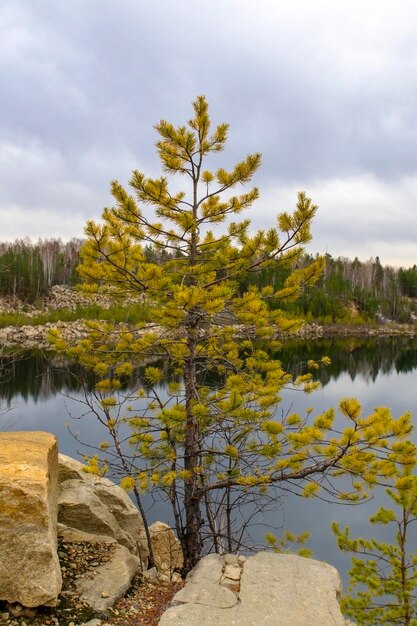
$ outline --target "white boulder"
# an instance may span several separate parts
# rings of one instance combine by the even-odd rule
[[[142,569],[146,570],[148,551],[142,518],[138,510],[134,505],[128,495],[118,486],[108,479],[85,472],[83,464],[67,456],[59,454],[59,472],[58,521],[65,526],[93,534],[112,537],[120,544],[126,547],[131,553],[139,558],[142,564]]]

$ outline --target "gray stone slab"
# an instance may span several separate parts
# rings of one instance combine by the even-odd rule
[[[175,595],[173,602],[175,604],[182,604],[191,603],[219,608],[230,608],[237,604],[238,600],[237,596],[230,590],[217,584],[193,583],[189,583]]]
[[[255,622],[255,615],[262,614],[263,625],[280,626],[309,626],[316,624],[322,626],[344,626],[345,622],[337,599],[341,591],[340,577],[336,569],[329,565],[312,559],[301,558],[295,555],[262,552],[246,560],[242,573],[240,594],[241,606],[251,611]]]
[[[233,606],[220,608],[216,601],[218,597],[212,588],[222,588],[213,580],[217,577],[219,582],[225,559],[216,555],[211,555],[202,560],[189,576],[185,588],[181,591],[183,603],[178,604],[176,595],[172,606],[162,615],[159,626],[273,626],[346,626],[337,600],[341,586],[337,570],[325,563],[292,555],[283,555],[263,552],[247,559],[243,566],[240,591]],[[206,584],[210,594],[203,595],[204,579],[204,572],[207,572],[209,580]]]
[[[217,554],[210,554],[202,559],[192,571],[187,575],[187,582],[191,582],[195,583],[204,582],[205,584],[214,583],[219,583],[223,571],[224,563],[224,557]]]
[[[251,623],[241,621],[241,616],[236,612],[235,608],[223,609],[196,604],[188,604],[186,605],[174,606],[165,611],[160,620],[157,626],[255,626],[264,626],[263,621],[256,620]]]

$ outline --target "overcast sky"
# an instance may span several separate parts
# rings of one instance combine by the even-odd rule
[[[372,0],[105,0],[0,0],[0,241],[18,238],[81,237],[86,219],[99,219],[103,207],[110,204],[109,183],[114,177],[126,185],[132,169],[140,169],[148,175],[160,175],[154,148],[154,124],[162,118],[180,124],[191,117],[191,103],[199,93],[208,96],[213,123],[229,122],[231,126],[227,151],[219,156],[218,165],[230,165],[250,152],[261,151],[264,164],[255,180],[262,193],[250,214],[254,227],[272,226],[276,213],[294,207],[297,190],[305,190],[319,207],[310,251],[366,259],[379,255],[382,264],[413,265],[417,258],[417,2]]]

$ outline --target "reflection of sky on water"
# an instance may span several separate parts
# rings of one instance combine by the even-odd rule
[[[343,526],[350,525],[351,537],[367,537],[376,536],[381,540],[394,541],[394,535],[390,533],[389,527],[371,525],[367,519],[383,504],[391,508],[391,502],[382,490],[378,489],[374,492],[372,501],[356,506],[323,503],[316,500],[305,500],[294,496],[285,497],[284,511],[285,527],[293,532],[298,533],[309,530],[312,536],[309,546],[313,551],[316,558],[327,561],[336,566],[346,582],[346,573],[350,566],[350,557],[338,549],[329,527],[332,521],[338,521]],[[295,398],[292,392],[288,391],[283,394],[283,404],[293,403],[292,410],[299,412],[313,406],[316,413],[332,406],[336,409],[341,397],[355,397],[361,402],[364,414],[368,414],[377,406],[389,406],[395,418],[409,410],[417,417],[417,372],[399,373],[394,371],[389,374],[379,374],[373,382],[359,375],[353,381],[348,373],[343,374],[336,380],[332,379],[326,386],[310,395],[297,394]],[[416,540],[409,545],[417,545],[417,526],[411,530]]]
[[[318,412],[332,406],[336,408],[342,398],[347,397],[356,397],[362,405],[364,412],[371,412],[376,406],[389,406],[395,416],[409,410],[417,415],[417,372],[401,373],[392,372],[391,374],[379,374],[374,382],[367,381],[359,375],[353,381],[347,373],[343,374],[336,380],[332,379],[324,387],[309,395],[298,392],[288,391],[283,392],[283,408],[287,408],[292,403],[293,409],[299,412],[308,407],[312,407]]]
[[[367,518],[387,499],[382,491],[377,490],[372,502],[357,506],[329,504],[316,500],[307,500],[286,494],[277,510],[258,517],[258,521],[297,533],[310,530],[312,537],[309,545],[313,550],[315,557],[334,564],[339,569],[345,581],[351,558],[339,551],[329,527],[332,520],[338,520],[342,526],[349,524],[353,536],[370,536],[378,531],[378,537],[382,539],[387,532],[387,528],[371,526]],[[361,402],[365,413],[369,413],[377,406],[389,406],[396,417],[409,409],[417,415],[416,370],[399,373],[392,367],[389,372],[379,372],[373,379],[360,373],[352,378],[352,372],[340,372],[336,378],[330,378],[321,389],[309,395],[296,391],[284,390],[279,411],[296,411],[301,413],[308,407],[313,407],[315,414],[331,406],[336,408],[341,398],[355,396]],[[76,458],[84,450],[69,433],[67,425],[75,432],[80,432],[83,441],[94,444],[106,438],[102,427],[93,416],[86,416],[79,420],[70,417],[69,412],[74,416],[82,414],[84,408],[72,399],[58,393],[49,395],[45,394],[36,397],[15,395],[13,411],[0,416],[0,427],[4,430],[44,430],[54,433],[58,438],[60,451]],[[149,516],[151,522],[157,519],[170,520],[169,508],[158,502],[152,509]],[[255,536],[258,543],[262,541],[265,529],[260,529]],[[73,397],[81,397],[72,391]],[[152,503],[149,497],[146,502]]]
[[[78,403],[58,393],[45,399],[39,399],[35,402],[30,398],[25,400],[18,396],[14,400],[14,406],[12,412],[4,415],[1,419],[7,424],[11,422],[13,426],[12,430],[43,430],[54,433],[58,439],[60,452],[75,457],[77,448],[81,448],[69,433],[68,426],[74,431],[80,431],[86,441],[101,441],[103,434],[102,426],[90,415],[80,420],[71,418],[69,412],[77,415],[80,411]]]

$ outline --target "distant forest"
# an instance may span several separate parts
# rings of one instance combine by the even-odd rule
[[[295,314],[302,316],[308,321],[318,320],[323,323],[381,320],[389,319],[401,322],[408,322],[417,318],[417,265],[410,268],[395,268],[382,265],[378,257],[364,262],[326,255],[325,271],[314,288],[304,291],[296,302],[286,306]],[[77,269],[83,240],[75,239],[65,243],[58,239],[46,239],[33,243],[28,238],[0,244],[0,295],[32,304],[41,298],[54,285],[76,286],[78,280]],[[261,287],[270,285],[279,290],[290,271],[284,269],[278,264],[249,275],[241,284],[242,291],[251,284]],[[157,251],[148,246],[144,249],[146,260],[162,263],[169,255],[164,251]],[[300,264],[310,262],[313,257],[306,255]]]
[[[325,268],[322,276],[313,288],[304,291],[297,301],[288,306],[292,312],[305,318],[308,323],[317,320],[321,323],[359,323],[371,321],[382,321],[413,322],[417,317],[417,265],[410,268],[396,268],[381,265],[379,257],[362,262],[357,257],[353,260],[346,258],[333,258],[330,254],[325,254]],[[290,271],[281,269],[278,265],[264,270],[254,277],[248,277],[248,282],[253,282],[259,286],[270,285],[279,288]],[[311,261],[313,257],[306,254],[301,264]]]
[[[29,239],[20,239],[13,242],[0,243],[0,295],[21,300],[27,303],[33,303],[43,295],[53,286],[59,284],[73,286],[77,281],[77,275],[76,268],[79,263],[82,240],[74,239],[66,243],[56,239],[40,240],[36,243],[32,243]]]

